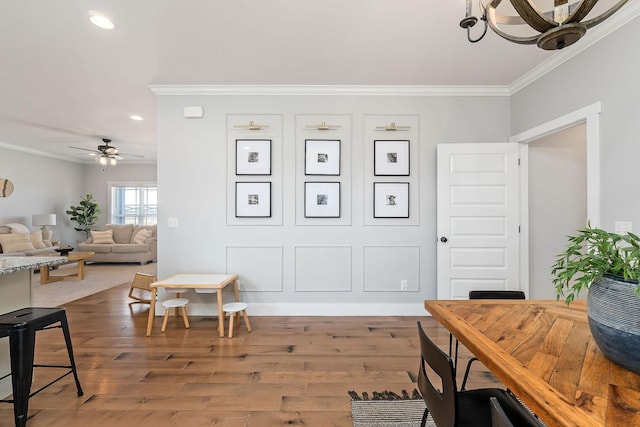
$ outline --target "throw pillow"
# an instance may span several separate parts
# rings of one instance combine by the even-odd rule
[[[122,244],[130,243],[133,231],[134,226],[131,224],[119,225],[113,224],[109,224],[105,226],[105,230],[113,230],[113,239],[115,243]]]
[[[152,231],[147,229],[143,229],[139,231],[138,231],[134,237],[134,243],[137,244],[144,244],[146,240],[147,239],[151,237],[152,237]]]
[[[115,244],[114,240],[113,239],[113,230],[107,230],[105,231],[91,231],[91,233],[92,239],[94,244]]]
[[[31,243],[33,244],[34,248],[39,249],[45,248],[47,247],[43,240],[42,234],[42,230],[35,230],[37,231],[32,231],[30,234]]]
[[[0,245],[2,248],[3,253],[20,252],[31,250],[34,250],[35,248],[31,242],[30,235],[29,233],[14,233],[10,234],[0,235]]]

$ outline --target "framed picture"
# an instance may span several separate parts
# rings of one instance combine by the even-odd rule
[[[374,175],[379,176],[410,176],[409,149],[409,140],[374,140]]]
[[[236,182],[236,217],[271,217],[271,182]]]
[[[236,175],[271,175],[271,139],[236,139]]]
[[[322,217],[327,218],[340,218],[340,182],[305,182],[305,217],[308,218]]]
[[[409,218],[409,182],[374,182],[374,218]]]
[[[305,142],[305,175],[340,175],[340,140],[323,140],[307,139]]]

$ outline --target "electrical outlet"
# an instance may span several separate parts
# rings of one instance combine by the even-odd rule
[[[179,226],[179,222],[178,218],[168,218],[168,228],[178,228]]]
[[[401,291],[407,291],[408,289],[408,281],[406,280],[401,280]]]

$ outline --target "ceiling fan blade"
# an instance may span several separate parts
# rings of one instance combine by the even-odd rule
[[[118,153],[119,155],[123,155],[129,157],[145,158],[144,157],[143,155],[128,153]]]
[[[76,149],[79,150],[88,151],[94,153],[100,153],[99,151],[92,149],[87,149],[85,148],[72,146],[68,146],[68,148]]]

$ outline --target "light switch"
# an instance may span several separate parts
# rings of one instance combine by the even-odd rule
[[[168,221],[168,227],[171,228],[177,228],[179,227],[179,223],[178,218],[169,218]]]

